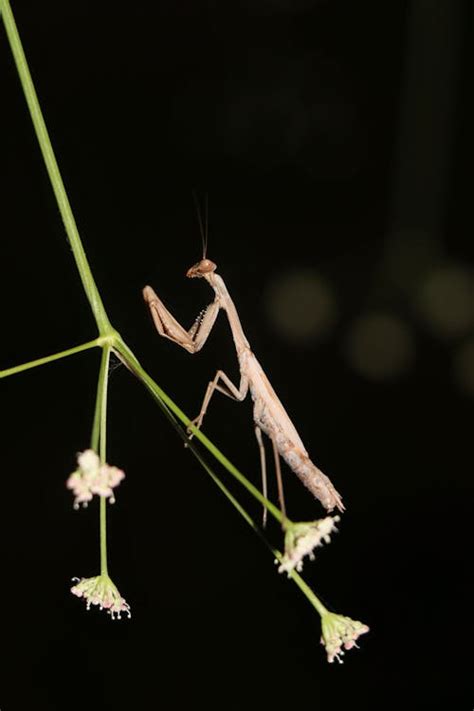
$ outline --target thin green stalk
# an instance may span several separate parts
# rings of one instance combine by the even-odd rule
[[[100,426],[100,460],[103,465],[106,461],[106,443],[107,421],[107,400],[108,376],[110,353],[110,348],[105,346],[102,356],[101,368],[102,380],[102,396]],[[108,575],[107,556],[107,498],[101,495],[100,500],[100,551],[101,575]]]
[[[103,351],[100,370],[99,391],[101,397],[100,412],[100,441],[99,454],[101,463],[105,463],[107,454],[106,451],[107,414],[108,377],[110,354],[110,347],[106,346]]]
[[[281,562],[283,558],[281,552],[271,546],[260,528],[220,479],[207,464],[193,445],[190,446],[201,465],[230,502],[239,513],[257,534],[266,546],[270,550],[277,560]],[[327,609],[321,602],[314,592],[295,569],[290,571],[289,576],[321,616],[328,613]]]
[[[100,366],[93,428],[91,440],[91,446],[94,451],[99,452],[99,456],[102,464],[106,462],[106,441],[107,399],[108,373],[110,354],[110,346],[106,345],[103,350]],[[107,560],[107,524],[106,520],[107,510],[107,501],[106,497],[100,496],[100,549],[101,575],[108,575]]]
[[[293,569],[290,571],[289,576],[296,584],[309,601],[317,611],[321,617],[322,617],[329,612],[306,582],[303,579],[297,571]],[[281,554],[275,553],[277,559],[281,560]]]
[[[96,346],[100,346],[104,341],[101,337],[72,348],[19,365],[0,371],[0,379],[25,371],[29,369],[49,363],[92,348]]]
[[[0,0],[3,21],[35,131],[59,209],[72,250],[78,271],[101,336],[113,330],[109,320],[93,277],[81,240],[51,143],[31,76],[13,14],[8,0]]]
[[[174,419],[175,413],[186,426],[190,423],[189,419],[161,389],[142,367],[134,355],[122,341],[115,345],[117,354],[132,371],[145,385],[160,404],[168,418],[183,438],[187,438],[185,434]],[[281,552],[271,546],[256,523],[202,457],[191,440],[188,446],[201,465],[230,502],[252,528],[271,551],[277,560],[281,562],[283,557]],[[283,519],[282,512],[263,496],[200,431],[194,428],[196,436],[239,482],[267,507],[274,517],[281,523]],[[328,613],[327,609],[297,571],[293,568],[288,575],[299,588],[321,617]],[[120,349],[127,350],[127,357],[122,353]],[[287,517],[286,522],[292,523]]]
[[[107,520],[107,498],[101,495],[99,504],[100,508],[100,556],[101,576],[108,576],[107,553],[107,526],[106,528]]]
[[[109,348],[105,347],[102,352],[101,361],[99,371],[97,386],[93,425],[91,437],[91,447],[95,452],[99,453],[101,424],[102,420],[101,414],[101,410],[103,402],[103,392],[106,382],[105,360],[109,358],[107,354]]]
[[[208,450],[251,494],[255,498],[266,507],[269,512],[282,524],[283,520],[282,512],[258,490],[225,456],[200,430],[193,425],[191,421],[183,412],[159,386],[143,368],[136,357],[124,341],[119,336],[112,347],[117,355],[156,398],[160,403],[165,405],[186,427],[190,426],[194,435]]]

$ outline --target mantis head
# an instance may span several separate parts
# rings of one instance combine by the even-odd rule
[[[203,259],[189,268],[186,274],[187,278],[193,278],[197,277],[200,278],[205,277],[209,274],[215,271],[217,265],[213,262],[207,258],[203,258]]]

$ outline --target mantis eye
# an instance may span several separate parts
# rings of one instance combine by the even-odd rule
[[[203,259],[199,264],[199,270],[203,273],[205,273],[213,271],[216,269],[216,264],[210,260],[206,259]]]
[[[201,277],[209,273],[214,271],[216,268],[216,264],[210,260],[204,259],[199,262],[191,267],[187,272],[187,276],[191,278],[197,277]]]

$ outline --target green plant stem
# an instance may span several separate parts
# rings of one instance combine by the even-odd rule
[[[107,418],[108,375],[110,355],[110,347],[105,347],[102,354],[99,384],[99,393],[101,397],[100,410],[100,439],[99,454],[101,463],[105,464],[107,455],[106,448]]]
[[[299,588],[319,614],[322,617],[329,612],[306,582],[303,579],[297,571],[293,569],[289,574],[289,576]],[[279,552],[275,552],[276,559],[281,560],[282,556]]]
[[[108,576],[107,551],[107,498],[101,495],[99,504],[100,508],[100,558],[101,576]]]
[[[261,529],[224,484],[208,465],[195,448],[191,445],[194,454],[207,473],[222,492],[247,523],[257,534],[266,546],[270,550],[277,560],[281,562],[283,558],[282,553],[271,546],[263,534]],[[288,575],[298,587],[317,611],[321,617],[328,612],[327,608],[323,605],[315,593],[308,585],[297,571],[293,569]]]
[[[103,349],[99,373],[94,419],[91,440],[91,448],[95,451],[99,453],[101,464],[106,463],[106,442],[107,420],[107,402],[108,374],[110,354],[110,346],[106,345]],[[107,558],[107,501],[106,497],[100,496],[100,553],[101,575],[108,575]]]
[[[109,348],[105,346],[102,356],[101,368],[102,382],[101,384],[102,396],[100,422],[100,450],[99,454],[102,465],[106,463],[107,402],[108,375],[110,352]],[[108,575],[107,554],[107,498],[101,495],[100,500],[100,555],[101,575]]]
[[[99,453],[100,439],[101,414],[101,410],[103,399],[104,379],[105,374],[104,369],[106,354],[106,348],[102,352],[98,378],[96,394],[96,400],[95,404],[93,425],[91,437],[91,447],[95,452]]]
[[[0,379],[25,371],[29,369],[33,368],[76,354],[103,344],[105,339],[103,338],[99,338],[72,348],[16,366],[0,371]]]
[[[76,264],[100,334],[104,335],[112,330],[112,328],[93,277],[80,237],[55,156],[28,66],[13,14],[8,0],[0,0],[0,7],[4,24],[20,80],[41,151],[66,231],[73,253]]]
[[[175,415],[186,427],[190,427],[193,434],[224,467],[250,492],[252,496],[265,506],[271,514],[281,523],[283,522],[282,512],[257,489],[225,456],[200,430],[193,425],[191,421],[183,412],[159,386],[143,368],[136,357],[124,341],[118,336],[113,347],[117,355],[124,363],[155,397],[159,403],[163,405]]]

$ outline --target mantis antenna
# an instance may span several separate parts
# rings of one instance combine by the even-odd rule
[[[204,223],[203,223],[200,204],[195,191],[193,189],[193,197],[196,209],[202,242],[203,252],[202,259],[205,260],[207,255],[208,235],[208,193],[206,193],[205,198]]]

